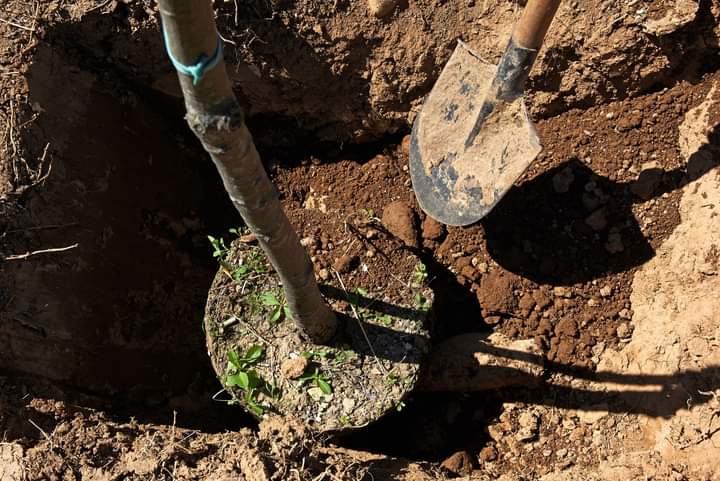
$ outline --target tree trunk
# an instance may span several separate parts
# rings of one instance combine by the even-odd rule
[[[323,344],[335,334],[336,318],[322,298],[315,280],[313,266],[282,209],[274,186],[267,176],[244,120],[244,115],[232,90],[223,59],[219,63],[209,69],[198,79],[179,72],[178,76],[186,104],[188,124],[212,158],[222,178],[225,188],[238,211],[254,234],[281,278],[292,317],[300,330],[314,342]],[[212,58],[219,46],[212,5],[209,0],[160,0],[159,4],[167,47],[176,61],[186,66],[196,64],[201,57]]]

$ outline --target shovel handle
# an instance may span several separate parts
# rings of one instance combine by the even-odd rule
[[[498,102],[511,102],[523,96],[524,86],[547,31],[562,0],[528,0],[499,64],[489,90],[484,100],[479,113],[465,143],[465,148],[471,148],[485,121],[494,110]]]
[[[525,8],[522,13],[521,17],[517,24],[513,33],[513,38],[516,45],[522,48],[536,50],[540,48],[546,33],[560,4],[561,0],[528,0]]]

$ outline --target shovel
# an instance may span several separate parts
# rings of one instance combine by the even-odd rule
[[[411,178],[418,203],[428,215],[445,224],[461,226],[477,222],[495,206],[541,151],[541,145],[532,121],[528,117],[523,97],[525,83],[548,28],[561,0],[529,0],[498,65],[485,62],[464,43],[459,42],[414,122],[409,153]]]

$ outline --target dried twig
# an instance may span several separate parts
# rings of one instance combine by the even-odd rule
[[[67,251],[76,248],[80,244],[76,243],[66,247],[43,249],[34,251],[30,251],[23,254],[15,254],[3,257],[3,261],[24,260],[29,258],[29,257],[41,254],[61,252]]]
[[[35,10],[33,16],[32,23],[30,27],[30,32],[28,42],[25,47],[25,49],[30,48],[32,43],[35,32],[40,6],[39,2],[35,2]]]
[[[103,8],[111,2],[113,0],[105,0],[105,1],[87,10],[86,13],[89,13],[94,11],[99,10]]]
[[[28,418],[28,422],[36,428],[51,445],[53,444],[50,435],[37,424],[31,419]]]
[[[0,17],[0,22],[7,24],[14,27],[22,29],[27,31],[34,32],[34,27],[29,27],[12,21],[1,18]]]
[[[267,338],[263,336],[251,325],[237,316],[231,316],[231,320],[233,318],[241,324],[247,329],[261,341],[265,343],[269,346],[274,345]]]

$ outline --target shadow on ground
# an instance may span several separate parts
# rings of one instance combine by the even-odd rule
[[[639,180],[632,182],[615,182],[594,172],[577,159],[570,160],[512,189],[483,221],[489,254],[504,268],[539,284],[566,285],[582,283],[632,269],[643,264],[654,256],[654,250],[643,234],[632,210],[633,204],[646,201],[679,189],[717,166],[718,134],[720,127],[716,127],[710,135],[712,142],[704,146],[690,158],[687,166],[670,171],[655,170],[644,172]],[[552,180],[559,175],[571,175],[574,179],[566,193],[556,193]],[[605,226],[595,231],[586,221],[591,212],[602,210]],[[646,185],[655,187],[648,192]],[[642,192],[642,197],[635,192]]]

